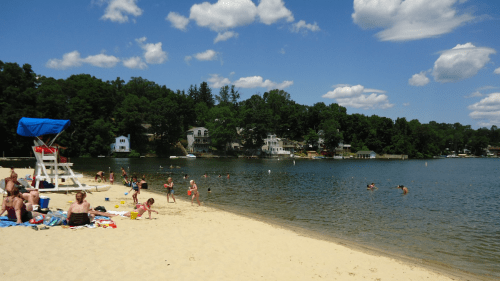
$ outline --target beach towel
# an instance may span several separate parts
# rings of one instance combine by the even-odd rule
[[[20,223],[22,224],[17,224],[16,222],[8,220],[8,218],[7,216],[4,216],[0,217],[0,228],[3,228],[11,226],[36,226],[36,224],[32,224],[28,222]]]

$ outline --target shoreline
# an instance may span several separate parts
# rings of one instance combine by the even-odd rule
[[[233,212],[212,206],[191,206],[188,197],[179,192],[176,204],[166,202],[166,194],[148,190],[139,195],[140,203],[152,196],[156,201],[152,208],[158,210],[160,214],[152,214],[153,220],[132,220],[120,217],[113,219],[118,225],[118,229],[85,229],[73,230],[56,227],[42,231],[34,231],[26,227],[16,227],[2,228],[5,237],[15,237],[25,241],[22,246],[3,238],[0,244],[5,253],[21,251],[25,247],[34,251],[5,261],[0,264],[4,276],[21,279],[38,279],[41,275],[49,279],[63,278],[87,280],[101,278],[114,269],[113,279],[129,280],[144,277],[148,271],[152,278],[169,277],[182,280],[200,278],[211,280],[252,280],[257,279],[298,280],[322,278],[344,280],[361,279],[378,280],[491,280],[486,277],[473,275],[435,264],[427,265],[426,261],[404,257],[322,234],[313,231]],[[131,197],[122,195],[130,189],[118,183],[105,192],[92,192],[87,199],[93,206],[103,205],[111,210],[116,203],[120,210],[130,210],[133,205]],[[48,193],[42,193],[50,197],[49,209],[60,208],[66,210],[69,206],[68,201],[74,200],[74,193]],[[14,269],[20,264],[30,265],[37,264],[41,259],[48,267],[37,266],[33,269],[22,271]],[[91,271],[86,277],[77,278],[70,272],[62,272],[68,265],[81,274]],[[15,169],[20,177],[32,173],[32,170]],[[94,185],[93,178],[84,177],[80,182]],[[0,177],[5,179],[9,169],[1,168]],[[127,268],[127,264],[134,265],[135,270]],[[109,197],[110,201],[104,201],[104,197]],[[125,200],[125,204],[118,203]]]

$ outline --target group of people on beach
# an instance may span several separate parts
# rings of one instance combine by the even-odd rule
[[[2,209],[0,212],[0,216],[7,212],[8,219],[20,223],[27,221],[32,218],[32,211],[38,210],[39,205],[39,193],[37,189],[27,187],[22,185],[18,180],[18,176],[13,167],[11,167],[11,173],[9,177],[5,178],[5,190],[7,193],[2,203]]]

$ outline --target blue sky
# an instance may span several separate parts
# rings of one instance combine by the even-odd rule
[[[317,0],[313,1],[281,0],[158,1],[146,0],[32,1],[0,1],[0,60],[20,64],[29,63],[37,74],[64,79],[74,74],[89,74],[105,81],[119,77],[127,82],[132,77],[141,77],[174,90],[186,90],[192,85],[207,81],[215,94],[226,84],[235,84],[243,99],[276,88],[286,90],[297,103],[306,105],[338,103],[346,107],[348,113],[374,114],[391,118],[404,117],[426,123],[431,121],[469,125],[475,128],[500,124],[500,60],[498,52],[500,47],[500,1],[458,0]]]

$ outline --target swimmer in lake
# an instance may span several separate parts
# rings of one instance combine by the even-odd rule
[[[398,189],[402,189],[403,193],[403,195],[406,195],[408,192],[408,188],[403,185],[398,185],[397,189],[398,187]]]

